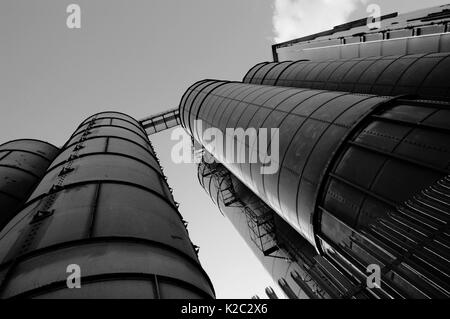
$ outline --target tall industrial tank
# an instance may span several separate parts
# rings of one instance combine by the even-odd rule
[[[317,61],[302,60],[293,62],[273,62],[259,63],[249,70],[243,79],[244,83],[326,90],[343,91],[391,96],[409,94],[427,98],[448,99],[450,95],[450,53],[438,53],[392,56],[374,56],[363,58]]]
[[[46,142],[30,139],[22,139],[3,143],[0,147],[0,231],[18,211],[36,186],[45,174],[47,169],[58,153],[58,148]]]
[[[450,213],[449,191],[450,155],[450,104],[442,101],[380,96],[354,93],[259,85],[213,80],[205,80],[196,83],[187,90],[180,103],[181,123],[197,142],[210,148],[212,155],[306,239],[322,254],[328,255],[336,265],[347,264],[346,271],[357,269],[359,273],[352,275],[359,288],[342,294],[353,296],[366,289],[364,275],[367,266],[376,261],[383,269],[387,289],[377,291],[385,296],[426,298],[425,297],[450,297],[449,268],[449,241],[446,227]],[[260,143],[246,134],[240,135],[232,130],[237,129],[279,129],[279,149],[273,150],[280,158],[271,156],[278,169],[274,173],[262,174],[261,169],[269,159],[270,147],[262,150]],[[256,154],[258,161],[239,161],[226,157],[227,142],[235,139],[237,149],[247,155]],[[213,139],[206,133],[210,127],[220,131],[224,139]]]
[[[83,122],[67,142],[41,182],[28,200],[25,207],[0,233],[0,298],[24,297],[35,298],[214,298],[214,292],[210,281],[199,263],[196,250],[189,237],[152,147],[144,130],[136,120],[124,114],[115,112],[103,112],[90,117]],[[68,288],[67,281],[72,268],[81,270],[81,288]]]
[[[243,239],[270,275],[278,284],[288,298],[294,299],[317,298],[328,298],[333,295],[330,286],[325,284],[321,278],[322,274],[316,265],[315,258],[317,254],[313,247],[263,202],[235,177],[221,164],[216,162],[210,164],[208,159],[204,159],[198,166],[198,178],[201,185],[217,206],[222,214],[228,218]],[[206,158],[211,158],[209,154],[205,154]]]

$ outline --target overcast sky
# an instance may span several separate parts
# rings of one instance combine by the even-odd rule
[[[0,143],[19,138],[34,138],[46,140],[58,146],[62,145],[84,118],[99,111],[115,110],[127,113],[139,119],[177,106],[183,93],[189,85],[203,78],[241,80],[246,71],[256,63],[271,59],[271,43],[329,29],[333,25],[366,16],[367,0],[220,0],[70,0],[0,0]],[[249,298],[256,293],[264,298],[264,288],[273,282],[240,239],[228,221],[220,215],[198,183],[195,165],[171,163],[170,151],[175,142],[170,140],[170,131],[151,137],[183,214],[188,223],[192,241],[199,246],[201,262],[214,284],[218,298]],[[421,1],[382,0],[369,2],[381,4],[382,14],[398,11],[402,12],[445,3],[437,0]],[[67,29],[66,24],[66,8],[71,2],[81,6],[81,29]]]

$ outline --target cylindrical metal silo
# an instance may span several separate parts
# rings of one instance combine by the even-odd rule
[[[209,164],[204,160],[198,165],[198,178],[201,185],[217,206],[222,214],[230,221],[251,250],[274,280],[286,294],[290,298],[328,298],[327,287],[322,287],[313,279],[308,271],[314,267],[315,262],[314,258],[317,254],[312,246],[279,217],[220,163],[213,163]],[[309,278],[304,285],[298,286],[298,278],[304,279]],[[289,296],[290,292],[294,294]]]
[[[425,98],[449,99],[450,95],[450,53],[441,53],[422,54],[393,56],[375,56],[369,57],[337,60],[315,61],[302,60],[293,62],[282,62],[260,63],[251,68],[244,77],[243,83],[291,87],[353,92],[358,93],[397,96],[395,95],[413,94]]]
[[[44,175],[48,167],[58,153],[58,148],[46,142],[32,139],[22,139],[3,143],[0,147],[0,231],[18,211]]]
[[[448,261],[435,258],[436,254],[449,255],[445,226],[449,216],[448,188],[445,177],[450,171],[450,105],[445,102],[379,96],[341,92],[257,85],[211,80],[194,84],[183,96],[180,106],[183,127],[202,145],[211,146],[212,155],[221,162],[237,177],[323,254],[347,251],[348,255],[335,262],[341,264],[357,256],[361,266],[370,262],[370,258],[361,259],[362,253],[351,240],[364,233],[365,239],[379,240],[378,248],[396,244],[396,249],[389,249],[389,258],[377,261],[388,269],[397,268],[387,278],[398,296],[426,297],[450,295],[449,284],[443,278],[448,275]],[[256,154],[259,161],[240,161],[227,157],[227,141],[237,140],[237,150],[245,154]],[[279,128],[279,147],[275,149],[257,140],[264,132],[259,129]],[[272,174],[262,174],[261,168],[266,166],[268,158],[280,168]],[[256,140],[232,131],[239,128],[257,130]],[[441,239],[437,247],[429,247],[420,240],[437,236]],[[401,253],[420,250],[421,261],[406,258]],[[414,234],[406,240],[398,237],[404,224]],[[212,139],[206,132],[213,127],[225,138]],[[407,221],[396,222],[401,219],[390,220],[393,215],[406,215]],[[398,268],[399,259],[409,266],[407,270]],[[424,196],[434,184],[437,193],[431,190],[431,199]],[[390,227],[379,226],[380,220],[388,220]],[[397,207],[411,206],[407,213]],[[422,277],[412,277],[411,272],[419,273]],[[270,132],[273,144],[277,134]],[[406,284],[399,279],[405,277],[410,281]],[[389,290],[386,295],[395,293]],[[410,287],[421,287],[415,290]]]
[[[144,130],[136,120],[124,114],[115,112],[104,112],[90,117],[81,124],[64,146],[58,157],[54,160],[42,181],[28,200],[25,207],[0,233],[0,297],[5,298],[20,297],[43,298],[214,298],[214,292],[210,281],[199,262],[196,250],[189,237],[152,147]],[[78,265],[81,271],[81,288],[69,289],[66,283],[68,265]]]

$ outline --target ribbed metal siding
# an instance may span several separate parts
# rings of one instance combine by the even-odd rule
[[[22,139],[5,143],[0,146],[0,231],[18,211],[22,205],[44,175],[48,167],[58,153],[58,148],[48,143],[42,141],[30,139]]]
[[[245,83],[292,87],[326,90],[345,91],[360,93],[382,95],[392,95],[413,94],[429,98],[450,98],[450,53],[435,53],[433,54],[426,54],[395,56],[381,56],[340,60],[314,61],[306,61],[271,63],[262,67],[259,63],[248,72],[243,81]]]
[[[18,296],[40,298],[131,298],[210,298],[214,296],[212,285],[199,263],[196,253],[181,219],[151,145],[143,129],[135,119],[120,113],[108,112],[95,115],[83,122],[68,141],[23,209],[0,234],[0,274],[6,277],[1,282],[0,297],[7,298]],[[78,264],[81,268],[82,289],[66,289],[66,267],[70,264]]]

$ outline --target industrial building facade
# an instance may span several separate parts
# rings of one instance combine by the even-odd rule
[[[224,215],[228,217],[274,279],[289,298],[447,298],[450,294],[450,260],[448,223],[450,211],[450,103],[450,64],[447,32],[449,16],[446,6],[399,16],[395,15],[383,16],[381,29],[369,32],[361,20],[339,26],[330,31],[274,46],[274,62],[259,63],[248,71],[241,82],[214,80],[199,81],[188,89],[180,103],[181,124],[198,143],[208,147],[215,162],[208,159],[199,165],[199,181]],[[223,143],[221,139],[212,142],[206,131],[211,128],[219,129],[225,138],[237,139],[238,148],[246,154],[268,153],[246,136],[230,135],[226,129],[279,128],[279,170],[273,174],[261,174],[262,162],[227,162],[226,144],[211,147],[211,143]],[[380,267],[381,285],[375,288],[367,282],[373,267]],[[274,293],[269,288],[268,295],[274,298]]]

